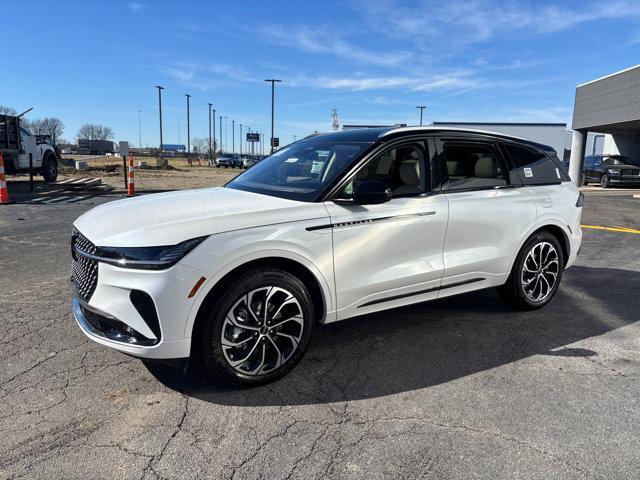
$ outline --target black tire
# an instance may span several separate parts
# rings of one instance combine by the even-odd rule
[[[315,319],[315,313],[312,298],[307,288],[299,278],[287,272],[269,267],[253,269],[233,279],[224,290],[216,296],[221,300],[203,315],[199,329],[200,351],[205,367],[218,379],[236,386],[251,387],[266,384],[281,378],[290,372],[302,358],[309,344]],[[232,310],[237,304],[246,305],[242,300],[255,291],[254,298],[264,291],[270,292],[269,287],[276,287],[277,291],[270,298],[285,294],[278,289],[283,289],[294,298],[297,303],[296,307],[302,315],[302,322],[290,320],[280,327],[281,337],[277,332],[272,335],[271,327],[266,327],[264,320],[261,329],[257,332],[239,328],[229,322],[227,314],[233,311],[241,316],[231,315],[238,322],[253,328],[254,320],[262,317],[262,313],[251,307],[252,317],[240,306]],[[250,353],[244,358],[247,351],[254,352],[258,355],[255,360],[261,359],[263,367],[271,366],[266,373],[248,373],[253,365],[254,353]],[[223,349],[223,328],[226,341],[238,340],[246,345]],[[235,356],[238,352],[238,361],[246,360],[234,369],[226,355]],[[280,348],[284,349],[293,348],[288,356],[282,355]],[[258,296],[257,305],[264,310],[264,305]],[[292,336],[298,337],[297,343],[286,338]],[[301,329],[294,333],[284,328]],[[239,319],[244,312],[246,321]],[[278,368],[277,361],[278,357],[282,362]],[[265,292],[265,302],[269,295]]]
[[[609,188],[610,186],[610,180],[607,174],[603,174],[600,181],[600,184],[602,188]]]
[[[41,173],[46,183],[53,183],[56,181],[58,174],[58,165],[56,156],[52,153],[48,153],[43,160],[41,169]]]
[[[532,236],[523,246],[517,256],[509,276],[505,284],[497,288],[500,298],[520,310],[531,310],[540,308],[548,303],[555,294],[561,281],[565,263],[563,251],[559,241],[554,235],[546,231],[540,231]],[[525,269],[532,269],[528,257],[535,247],[546,244],[554,247],[557,257],[557,267],[545,273],[546,277],[544,281],[549,285],[547,278],[552,278],[551,274],[555,274],[555,281],[545,296],[539,300],[531,298],[536,293],[537,283],[533,287],[533,292],[525,290],[531,283],[524,285],[525,278],[530,279],[536,276],[540,277],[540,269],[535,274]],[[542,280],[538,279],[540,283],[540,297],[542,294],[543,284]],[[524,267],[526,261],[528,266]],[[535,279],[529,281],[535,282]]]

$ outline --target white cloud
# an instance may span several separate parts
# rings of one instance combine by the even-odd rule
[[[143,4],[135,2],[130,2],[126,4],[126,8],[132,11],[138,11],[142,10],[147,7],[145,6],[147,5]]]
[[[263,25],[251,29],[252,33],[257,33],[270,42],[308,52],[322,54],[329,54],[366,64],[381,66],[395,66],[407,61],[411,56],[410,52],[402,51],[384,52],[368,50],[346,41],[343,35],[334,28],[324,26],[320,28],[309,27],[293,29],[285,27],[270,25]]]
[[[481,42],[508,33],[516,33],[528,36],[565,30],[584,23],[601,20],[640,16],[640,3],[636,0],[627,0],[593,1],[574,8],[559,6],[555,3],[541,2],[526,4],[520,1],[505,2],[501,0],[465,0],[431,1],[423,0],[416,6],[406,6],[397,0],[385,0],[378,2],[363,0],[358,5],[364,11],[372,29],[396,38],[409,38],[418,43],[427,42],[431,45],[457,45]]]

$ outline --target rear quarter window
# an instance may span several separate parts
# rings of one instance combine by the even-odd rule
[[[560,161],[554,153],[512,144],[506,144],[505,147],[524,185],[539,185],[558,184],[564,181],[570,181],[570,180]]]

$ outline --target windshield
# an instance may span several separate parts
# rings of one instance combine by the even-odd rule
[[[371,143],[332,142],[310,139],[294,143],[277,151],[228,183],[226,187],[301,201],[313,201],[317,200],[322,191],[338,177]]]
[[[603,158],[603,165],[629,165],[640,166],[640,162],[630,158],[626,156],[612,156]]]

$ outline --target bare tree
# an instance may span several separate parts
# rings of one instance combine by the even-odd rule
[[[23,127],[30,131],[34,135],[45,135],[48,133],[43,119],[33,119],[35,120],[27,121],[26,126],[24,120],[21,122]]]
[[[0,115],[4,115],[15,116],[17,115],[17,111],[14,108],[6,106],[0,105]]]
[[[53,117],[48,117],[39,121],[42,123],[42,129],[44,130],[44,134],[50,136],[53,144],[55,145],[57,140],[64,131],[64,123],[60,119]]]
[[[96,140],[108,140],[113,138],[114,134],[113,130],[109,127],[97,124],[83,124],[78,131],[77,136],[78,139]]]
[[[208,155],[209,147],[208,138],[202,138],[196,137],[191,140],[192,150],[193,148],[193,153],[197,153],[201,155]]]

